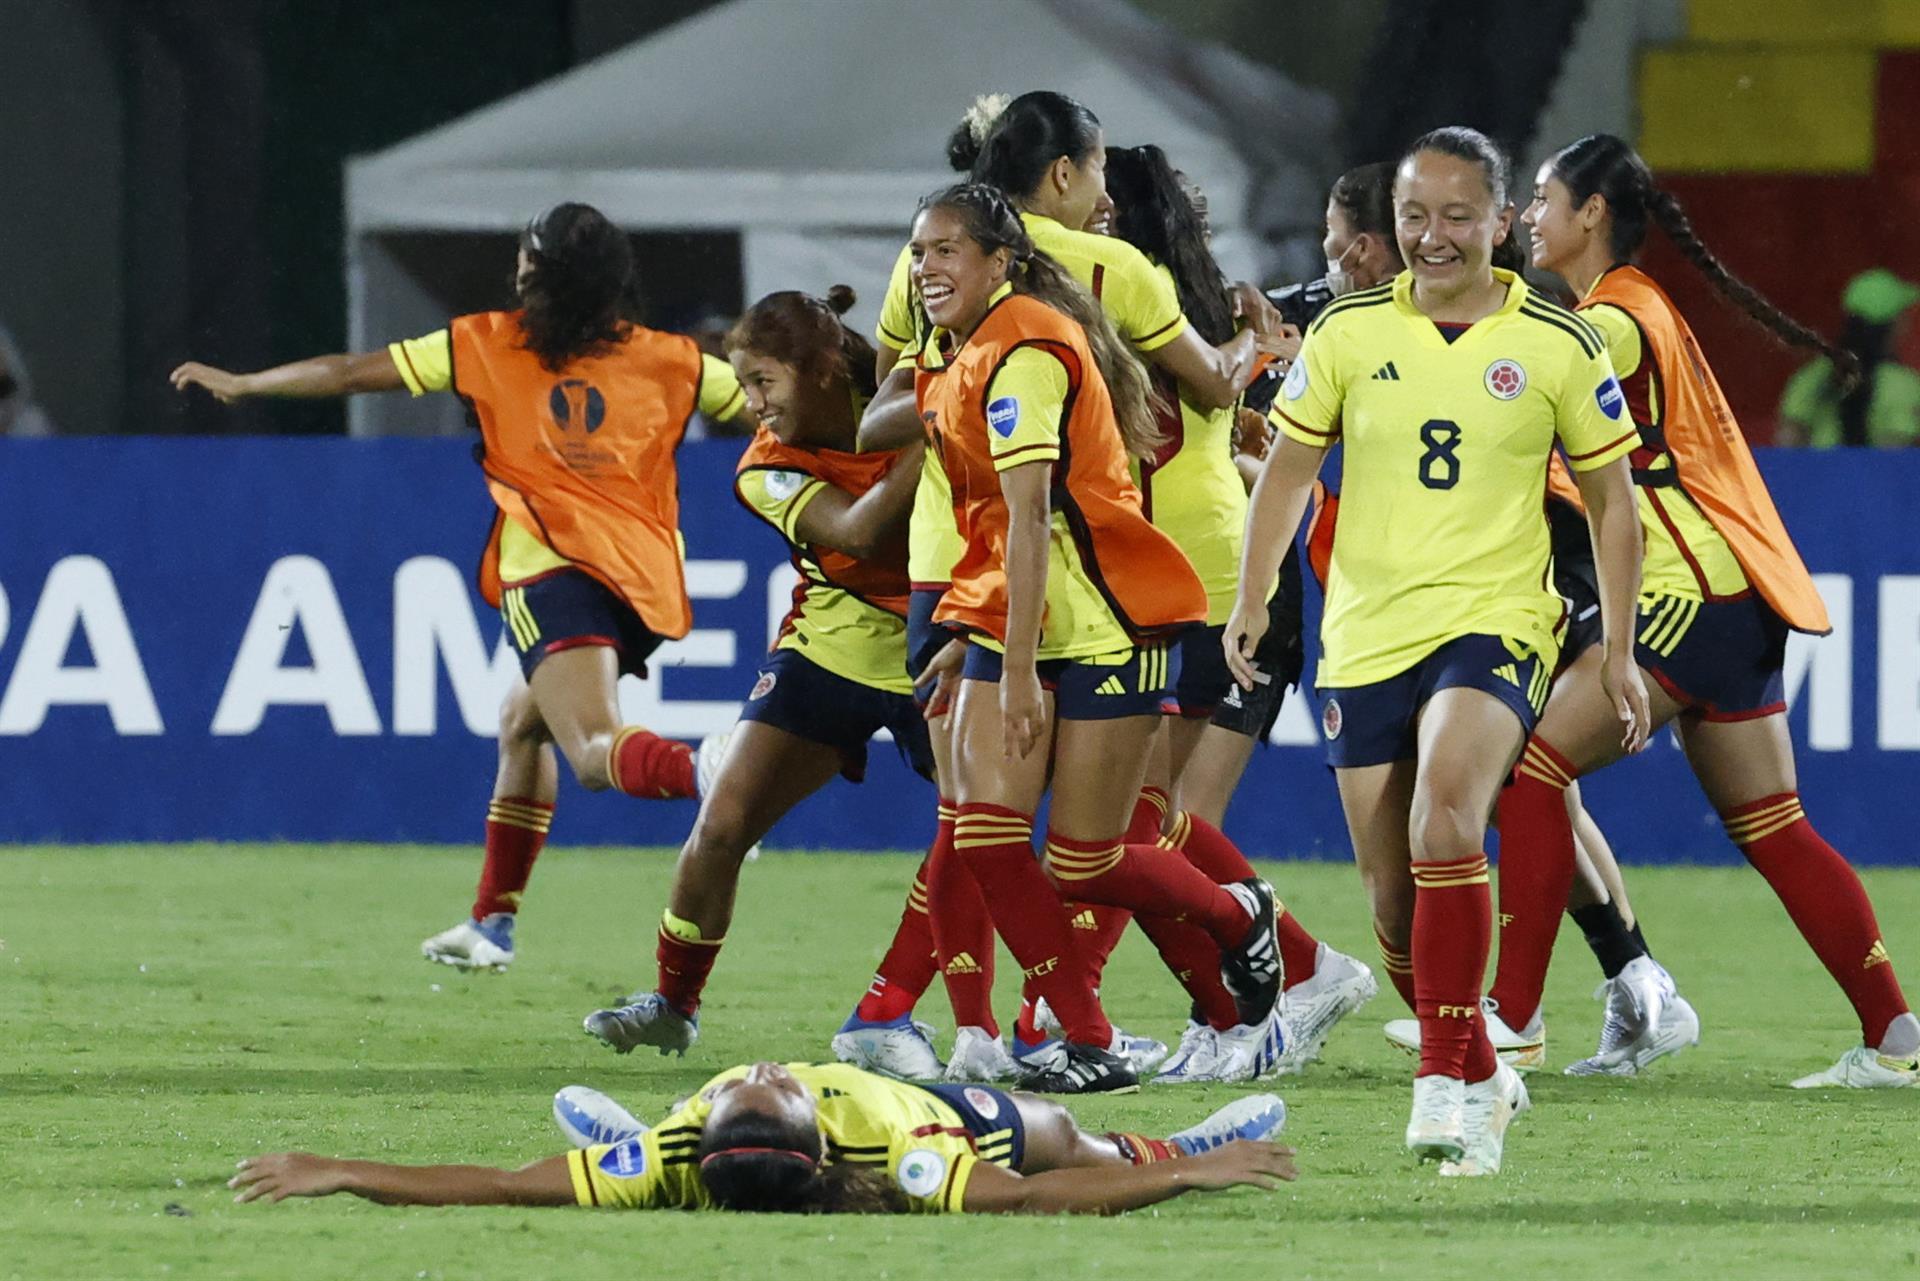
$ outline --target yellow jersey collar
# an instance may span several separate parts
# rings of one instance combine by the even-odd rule
[[[918,367],[923,370],[936,371],[945,367],[950,360],[951,335],[946,328],[935,326],[931,331],[918,356]],[[1012,294],[1014,290],[1010,282],[1003,282],[990,297],[987,309],[988,313]]]
[[[1492,268],[1495,279],[1507,285],[1507,296],[1501,307],[1475,323],[1475,327],[1503,318],[1517,312],[1531,291],[1524,279],[1516,273],[1506,269]],[[1432,328],[1433,322],[1412,300],[1414,278],[1411,269],[1400,272],[1393,281],[1393,297],[1397,308],[1409,319],[1425,322]]]

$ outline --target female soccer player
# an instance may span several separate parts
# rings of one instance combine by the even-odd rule
[[[1250,1029],[1269,1023],[1281,980],[1271,889],[1256,878],[1226,888],[1161,846],[1126,843],[1127,814],[1143,776],[1163,692],[1177,675],[1176,635],[1205,616],[1204,590],[1176,547],[1143,519],[1126,467],[1127,451],[1151,448],[1155,438],[1144,372],[1122,345],[1098,303],[1034,246],[1006,198],[993,187],[972,183],[948,189],[924,201],[911,240],[915,283],[935,330],[918,354],[917,397],[945,466],[965,547],[935,618],[969,633],[934,669],[944,690],[959,674],[956,848],[982,887],[998,930],[1060,1019],[1068,1039],[1049,1047],[1028,1083],[1054,1092],[1130,1088],[1136,1075],[1111,1049],[1113,1034],[1090,987],[1072,969],[1076,944],[1031,850],[1032,819],[1052,768],[1048,869],[1072,899],[1192,920],[1221,949],[1223,977]]]
[[[329,397],[380,391],[452,391],[468,402],[483,439],[482,469],[498,509],[480,567],[481,594],[501,613],[525,678],[501,711],[498,770],[486,826],[486,859],[470,919],[422,943],[426,958],[467,969],[501,970],[514,959],[513,926],[535,860],[545,842],[557,792],[556,743],[583,787],[651,798],[690,797],[695,793],[692,749],[620,722],[615,685],[623,672],[644,676],[646,658],[664,641],[686,635],[691,621],[679,547],[674,452],[695,409],[723,421],[736,417],[746,404],[730,367],[700,353],[692,340],[637,324],[633,254],[626,234],[591,206],[565,202],[533,218],[521,235],[515,283],[519,309],[456,317],[447,328],[373,352],[322,356],[246,375],[189,362],[172,371],[174,387],[202,386],[224,402],[252,396]]]
[[[912,1086],[872,1075],[849,1066],[760,1063],[723,1072],[651,1130],[598,1091],[568,1086],[555,1097],[555,1116],[577,1149],[513,1170],[467,1165],[409,1166],[278,1152],[242,1160],[230,1184],[240,1202],[350,1193],[389,1205],[519,1205],[805,1213],[1116,1213],[1165,1201],[1188,1191],[1250,1186],[1270,1191],[1297,1177],[1291,1149],[1269,1140],[1284,1125],[1285,1105],[1272,1094],[1242,1097],[1199,1124],[1160,1141],[1132,1134],[1083,1132],[1066,1108],[1047,1099],[978,1086]]]
[[[853,449],[861,407],[872,393],[873,350],[838,319],[854,300],[843,285],[826,302],[797,292],[774,293],[754,304],[727,335],[725,348],[762,428],[740,460],[735,490],[742,503],[785,538],[801,581],[775,647],[763,664],[678,863],[657,940],[657,986],[621,1008],[597,1010],[585,1019],[586,1030],[623,1054],[642,1044],[681,1054],[697,1040],[699,999],[731,922],[739,871],[747,851],[783,814],[839,774],[858,782],[864,775],[867,741],[884,725],[918,772],[931,777],[933,760],[905,666],[907,584],[904,524],[918,479],[921,446],[893,453],[856,454]],[[931,935],[922,933],[918,952],[930,979]],[[940,1066],[929,1050],[914,1075],[937,1075]]]
[[[1824,606],[1782,523],[1729,408],[1686,323],[1656,282],[1632,265],[1650,224],[1657,225],[1727,299],[1789,343],[1827,346],[1728,272],[1696,236],[1676,199],[1659,189],[1642,159],[1615,136],[1591,135],[1565,147],[1541,168],[1526,219],[1534,234],[1533,261],[1565,278],[1580,294],[1580,315],[1602,334],[1626,382],[1610,398],[1637,426],[1632,464],[1647,549],[1632,657],[1647,675],[1654,727],[1673,720],[1693,771],[1737,846],[1778,895],[1797,928],[1844,991],[1860,1021],[1862,1040],[1829,1069],[1795,1080],[1794,1086],[1888,1087],[1920,1084],[1920,1023],[1908,1009],[1866,893],[1844,858],[1820,838],[1800,806],[1783,694],[1784,649],[1788,629],[1818,635],[1830,630]],[[1586,656],[1563,675],[1501,810],[1503,859],[1537,860],[1560,878],[1541,890],[1543,904],[1562,897],[1572,860],[1562,789],[1623,754],[1610,729],[1599,656]],[[1539,1002],[1539,974],[1503,974],[1502,1013]],[[1630,1064],[1649,1048],[1636,1042],[1610,1047],[1617,1063]]]
[[[1510,232],[1507,162],[1491,141],[1471,129],[1446,128],[1420,138],[1399,165],[1394,190],[1396,233],[1408,273],[1332,304],[1313,324],[1276,405],[1283,429],[1254,491],[1236,604],[1225,634],[1227,660],[1244,687],[1251,684],[1250,658],[1266,628],[1266,590],[1296,530],[1327,448],[1344,442],[1340,531],[1332,546],[1319,675],[1327,746],[1380,936],[1411,956],[1422,1050],[1406,1144],[1449,1176],[1497,1173],[1508,1123],[1529,1104],[1523,1083],[1489,1045],[1478,999],[1492,931],[1484,834],[1495,799],[1546,700],[1564,607],[1548,586],[1549,534],[1542,513],[1544,475],[1556,438],[1565,445],[1586,499],[1598,552],[1605,631],[1601,661],[1616,733],[1630,751],[1645,740],[1646,702],[1625,629],[1638,579],[1639,541],[1625,456],[1634,443],[1602,345],[1569,313],[1536,297],[1518,275],[1492,267],[1494,249]],[[1409,862],[1415,889],[1411,904],[1402,891]]]

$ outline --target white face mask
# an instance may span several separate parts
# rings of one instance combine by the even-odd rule
[[[1351,273],[1343,265],[1347,257],[1360,242],[1357,237],[1337,259],[1329,259],[1325,280],[1330,294],[1337,298],[1352,292],[1358,287]]]

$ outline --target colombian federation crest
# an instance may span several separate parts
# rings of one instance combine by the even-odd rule
[[[1502,401],[1510,401],[1518,397],[1526,388],[1527,376],[1522,366],[1513,360],[1503,358],[1492,363],[1485,372],[1484,384],[1489,394]]]
[[[1339,737],[1343,727],[1343,713],[1337,698],[1329,697],[1323,706],[1322,715],[1322,727],[1325,738],[1330,741]]]
[[[763,671],[756,681],[749,695],[748,701],[756,701],[764,697],[774,689],[777,682],[776,673],[769,671]]]
[[[964,1092],[964,1096],[968,1103],[984,1120],[991,1121],[997,1118],[1000,1108],[997,1099],[989,1091],[976,1087],[967,1087]]]

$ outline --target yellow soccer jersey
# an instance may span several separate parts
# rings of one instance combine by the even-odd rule
[[[954,1213],[962,1210],[966,1187],[979,1161],[1006,1166],[1011,1162],[1013,1129],[973,1137],[956,1112],[932,1092],[843,1065],[789,1064],[788,1069],[814,1094],[829,1160],[864,1165],[885,1173],[906,1195],[915,1212]],[[710,1080],[691,1100],[647,1133],[621,1144],[596,1146],[567,1154],[577,1204],[599,1208],[710,1209],[713,1203],[699,1177],[697,1152],[716,1086],[744,1075],[748,1068],[738,1066]]]
[[[422,336],[390,343],[387,350],[411,396],[451,390],[453,379],[450,333],[444,328]],[[500,572],[503,582],[519,582],[571,564],[547,546],[538,535],[509,517],[501,533]],[[704,353],[697,405],[701,413],[717,421],[731,421],[746,405],[744,393],[730,364]]]
[[[829,581],[796,534],[803,510],[827,487],[828,483],[806,472],[755,466],[739,474],[735,488],[747,507],[778,530],[793,551],[793,562],[801,577],[800,594],[776,648],[797,650],[816,665],[856,683],[896,693],[911,694],[913,685],[906,673],[906,626],[904,620]]]
[[[1706,595],[1731,596],[1746,590],[1750,584],[1730,546],[1681,487],[1668,485],[1637,487],[1637,501],[1643,532],[1642,593],[1702,600]],[[1661,371],[1644,361],[1644,344],[1637,324],[1627,312],[1608,303],[1582,309],[1578,315],[1592,323],[1607,343],[1610,359],[1623,386],[1631,391],[1637,378],[1645,378],[1648,427],[1659,429],[1662,397]],[[1671,472],[1674,465],[1671,455],[1662,449],[1649,460],[1646,471],[1655,475]],[[1630,410],[1637,399],[1629,394]]]
[[[997,369],[987,391],[988,442],[997,472],[1031,462],[1057,462],[1061,455],[1061,434],[1070,384],[1067,370],[1058,358],[1036,347],[1016,348]],[[1041,661],[1131,652],[1134,644],[1089,576],[1063,511],[1051,514],[1045,606],[1037,655]],[[1004,647],[990,636],[974,635],[973,641],[997,651]]]
[[[1536,296],[1513,273],[1497,271],[1510,292],[1503,306],[1449,343],[1411,300],[1412,274],[1336,301],[1314,322],[1276,402],[1288,437],[1320,448],[1344,441],[1342,499],[1329,572],[1318,685],[1340,689],[1381,681],[1405,671],[1448,640],[1480,632],[1529,645],[1552,667],[1564,603],[1551,591],[1549,534],[1543,507],[1547,460],[1558,436],[1575,471],[1590,470],[1627,456],[1639,439],[1599,334],[1573,314]]]

